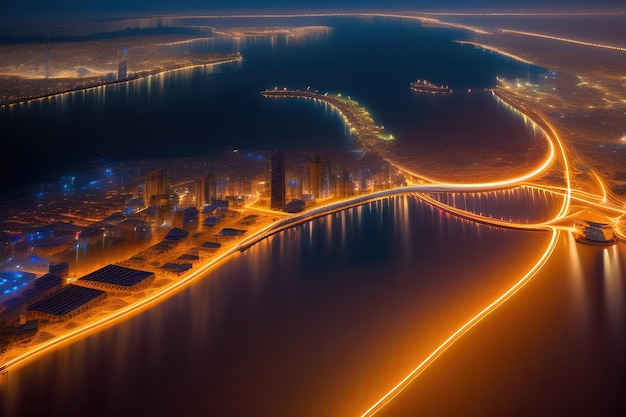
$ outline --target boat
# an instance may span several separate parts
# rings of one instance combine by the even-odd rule
[[[613,232],[612,228],[609,224],[601,223],[585,220],[579,220],[574,223],[575,230],[574,236],[577,242],[592,245],[611,245],[618,242],[617,237]]]
[[[411,89],[416,92],[420,93],[443,94],[451,93],[454,91],[448,86],[440,85],[438,86],[433,84],[426,80],[418,80],[410,83]]]

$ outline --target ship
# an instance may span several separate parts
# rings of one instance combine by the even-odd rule
[[[609,245],[617,243],[617,237],[613,232],[612,226],[608,224],[595,222],[586,220],[579,220],[574,223],[575,230],[574,237],[578,242],[593,245]]]
[[[418,80],[410,83],[411,89],[416,92],[420,93],[443,94],[451,93],[454,91],[448,86],[440,85],[438,86],[433,84],[426,80]]]

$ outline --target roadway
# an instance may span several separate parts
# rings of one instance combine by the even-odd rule
[[[312,219],[384,198],[410,193],[416,194],[419,198],[456,216],[491,226],[527,230],[542,230],[551,233],[550,242],[539,254],[535,263],[511,288],[488,304],[479,313],[457,329],[407,375],[385,393],[360,416],[365,417],[373,416],[380,411],[465,334],[513,296],[531,280],[549,260],[557,245],[561,232],[572,230],[571,222],[584,211],[572,212],[571,200],[576,200],[577,205],[599,208],[608,208],[617,216],[606,220],[614,223],[619,232],[617,223],[626,213],[617,197],[609,195],[600,177],[595,177],[603,192],[599,195],[572,189],[571,185],[568,153],[559,135],[547,120],[532,110],[512,103],[508,97],[500,96],[496,90],[496,96],[541,130],[549,144],[548,153],[538,166],[521,176],[500,181],[480,183],[448,183],[432,180],[418,173],[414,173],[397,166],[401,170],[425,183],[376,192],[329,204],[278,220],[252,234],[210,261],[185,275],[173,284],[137,302],[100,319],[36,346],[21,355],[6,362],[0,370],[5,371],[34,358],[51,348],[56,348],[121,321],[162,301],[199,279],[204,277],[236,253],[244,251],[268,236]],[[563,203],[554,217],[543,222],[534,224],[521,224],[495,219],[446,205],[429,197],[426,193],[441,192],[479,192],[505,190],[525,185],[551,167],[558,159],[561,163],[565,185],[561,187],[546,186],[533,182],[533,186],[551,193],[557,193],[563,197]],[[351,104],[339,98],[310,91],[284,90],[269,90],[262,93],[265,97],[294,97],[320,100],[336,108],[342,115],[347,124],[358,130],[355,134],[370,135],[376,128],[373,121],[363,124],[363,113],[353,111]]]
[[[548,152],[542,161],[537,166],[520,176],[499,181],[479,183],[448,183],[432,179],[420,173],[415,173],[387,158],[386,161],[421,184],[378,192],[346,201],[320,207],[275,224],[266,233],[275,233],[288,227],[294,222],[308,221],[318,216],[400,193],[413,193],[426,202],[458,217],[479,223],[502,228],[536,231],[543,230],[551,233],[551,238],[549,243],[540,254],[534,265],[509,289],[490,303],[474,317],[457,329],[407,375],[382,395],[383,396],[359,416],[364,417],[371,417],[380,411],[404,390],[445,352],[474,327],[512,297],[531,280],[546,265],[557,246],[562,231],[574,231],[573,222],[588,214],[588,210],[580,209],[572,211],[572,200],[576,201],[577,205],[612,211],[617,217],[606,217],[606,222],[612,223],[617,236],[623,239],[624,235],[619,226],[619,221],[626,213],[620,199],[609,194],[601,178],[594,172],[594,177],[602,194],[597,194],[572,189],[571,173],[569,156],[564,143],[556,130],[548,120],[534,110],[514,101],[511,97],[496,89],[493,93],[495,97],[539,130],[548,143]],[[539,184],[533,182],[531,186],[563,197],[561,207],[553,217],[542,222],[533,224],[514,223],[477,214],[441,203],[426,194],[436,192],[479,192],[505,190],[521,186],[529,186],[528,182],[535,179],[552,167],[558,160],[563,171],[564,187],[558,187]],[[262,92],[265,97],[292,98],[304,98],[322,101],[338,109],[348,126],[363,128],[348,110],[346,104],[332,96],[306,91],[279,89]],[[254,242],[246,242],[247,248]],[[370,130],[375,125],[371,122]]]

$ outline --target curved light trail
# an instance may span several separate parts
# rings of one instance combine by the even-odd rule
[[[412,177],[420,179],[433,185],[437,191],[482,191],[507,188],[529,180],[546,171],[554,162],[556,158],[556,154],[554,142],[558,143],[561,153],[561,157],[567,165],[567,160],[564,148],[556,132],[547,121],[541,119],[537,121],[496,94],[493,95],[521,115],[543,134],[547,141],[549,149],[548,154],[539,166],[529,172],[514,178],[498,181],[479,183],[449,183],[436,180],[410,170],[389,159],[385,160]],[[303,91],[286,89],[276,89],[261,92],[265,97],[280,98],[301,98],[317,100],[329,104],[339,112],[348,127],[354,127],[359,126],[363,132],[359,131],[357,135],[363,134],[366,140],[373,134],[369,131],[375,131],[377,127],[372,122],[366,123],[359,119],[359,115],[352,111],[349,106],[336,97],[307,90]],[[569,171],[567,171],[566,176],[569,185]],[[567,204],[563,210],[567,210]],[[549,135],[546,129],[551,133]]]
[[[594,171],[593,173],[602,191],[602,195],[580,192],[573,198],[570,164],[565,146],[555,128],[542,116],[520,104],[514,105],[504,92],[494,90],[494,96],[510,108],[518,113],[540,131],[547,140],[549,149],[548,154],[539,166],[520,176],[499,181],[479,183],[444,183],[411,171],[386,158],[388,162],[407,174],[429,184],[405,187],[420,191],[418,197],[430,204],[438,207],[459,217],[480,223],[500,227],[527,230],[548,230],[552,233],[550,242],[535,265],[510,288],[455,331],[414,369],[360,416],[369,417],[375,415],[404,390],[448,349],[465,334],[519,291],[540,271],[552,255],[560,237],[561,230],[572,231],[573,226],[557,226],[552,224],[560,222],[570,215],[572,198],[589,205],[601,206],[607,202],[608,193],[600,177]],[[553,218],[537,224],[522,224],[495,219],[452,207],[424,195],[423,191],[470,191],[474,192],[507,189],[517,186],[545,172],[558,159],[562,162],[565,187],[559,187],[557,194],[563,197],[561,207]],[[359,126],[352,113],[342,110],[342,103],[325,95],[313,93],[309,91],[280,90],[270,94],[274,97],[282,97],[309,98],[326,102],[337,108],[348,126]],[[533,186],[539,189],[547,190],[541,186]],[[589,201],[589,196],[597,201]],[[624,210],[616,210],[623,215]],[[622,232],[617,228],[618,234]]]
[[[625,216],[626,210],[615,203],[611,206],[607,205],[610,196],[601,178],[593,171],[602,192],[600,195],[572,189],[570,164],[565,146],[553,126],[539,114],[519,104],[513,105],[513,101],[502,92],[495,90],[494,96],[517,112],[542,132],[548,143],[548,153],[538,166],[523,175],[499,181],[479,183],[447,183],[434,180],[391,163],[404,172],[428,183],[377,192],[319,207],[277,221],[256,232],[211,261],[186,275],[179,281],[148,297],[93,322],[36,346],[29,351],[9,361],[0,369],[0,373],[34,358],[50,348],[57,347],[113,324],[146,309],[187,286],[192,282],[203,277],[231,256],[250,247],[260,240],[300,223],[334,212],[398,194],[417,193],[419,198],[452,214],[469,220],[494,226],[527,230],[542,230],[551,232],[550,241],[535,264],[509,289],[489,303],[473,317],[457,329],[413,369],[364,412],[359,417],[371,417],[379,412],[403,391],[430,366],[468,332],[505,303],[533,279],[549,260],[558,243],[562,230],[571,230],[571,226],[561,226],[557,224],[579,214],[571,212],[572,199],[586,206],[592,206],[618,213],[618,217],[614,218],[616,232],[624,239],[626,237],[617,222]],[[562,196],[563,202],[554,217],[544,222],[532,224],[522,224],[495,219],[453,207],[428,197],[424,192],[470,192],[493,191],[513,188],[523,185],[533,187]],[[188,18],[243,18],[270,17],[277,18],[314,16],[319,17],[336,16],[387,17],[415,19],[425,23],[446,24],[435,19],[397,14],[357,13],[316,13],[287,15],[275,14],[219,16],[188,16]],[[558,159],[562,162],[565,187],[530,184],[527,182],[545,172]],[[503,30],[507,32],[626,52],[625,48],[526,32]],[[341,103],[327,99],[322,95],[312,97],[308,91],[306,97],[324,101],[336,107],[349,126],[359,126],[348,111],[342,111]]]
[[[622,52],[626,52],[626,48],[624,47],[612,45],[586,41],[577,40],[577,39],[566,38],[544,34],[514,30],[506,29],[500,29],[501,32],[506,33],[511,33],[525,36],[534,37],[557,41],[579,45],[597,48],[613,50]]]
[[[359,416],[366,417],[374,416],[402,392],[420,375],[464,335],[517,293],[521,289],[537,274],[546,263],[552,254],[558,242],[561,232],[551,227],[552,233],[551,240],[538,261],[524,276],[503,294],[478,313],[459,328],[433,351],[416,367],[411,372],[392,388],[366,411]]]

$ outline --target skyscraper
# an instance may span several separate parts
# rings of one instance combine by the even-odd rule
[[[217,198],[217,184],[216,177],[214,173],[207,173],[205,180],[205,203],[210,204],[214,202]]]
[[[127,79],[128,75],[128,63],[126,58],[125,58],[119,62],[118,67],[118,80],[123,80]]]
[[[321,198],[322,172],[322,162],[319,154],[311,160],[309,173],[310,175],[310,183],[309,181],[310,188],[310,192],[314,198]]]
[[[149,205],[152,197],[158,195],[166,195],[166,177],[164,171],[160,170],[155,170],[150,172],[146,176],[144,191],[144,204]]]
[[[331,168],[328,159],[323,159],[321,167],[321,191],[320,198],[327,198],[331,196],[331,192],[332,188],[331,183]]]
[[[45,66],[45,79],[49,78],[50,72],[50,45],[50,40],[49,36],[47,36],[46,47]]]
[[[285,205],[285,177],[284,154],[282,150],[280,150],[273,153],[270,158],[271,184],[271,188],[270,207],[274,210],[282,210]]]
[[[206,183],[205,178],[200,178],[195,180],[194,184],[195,186],[195,203],[196,207],[200,209],[203,208],[207,201],[206,194]]]

